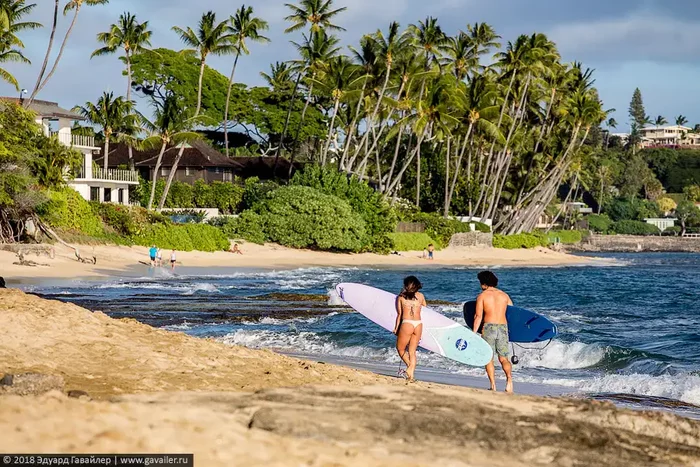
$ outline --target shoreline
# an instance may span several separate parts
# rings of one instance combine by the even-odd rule
[[[314,267],[415,268],[464,267],[484,268],[501,267],[556,267],[579,266],[606,266],[615,265],[616,261],[610,259],[571,255],[542,248],[515,250],[507,250],[479,247],[449,248],[436,252],[436,259],[431,261],[421,257],[422,252],[402,252],[398,255],[380,255],[371,253],[351,254],[298,250],[275,245],[258,245],[246,243],[241,246],[244,254],[240,255],[224,252],[177,252],[178,260],[175,272],[197,268],[285,270]],[[54,259],[43,256],[26,255],[26,259],[49,265],[34,267],[14,265],[17,255],[7,251],[0,251],[0,268],[8,284],[15,284],[43,279],[96,279],[114,276],[137,277],[142,268],[148,270],[148,248],[105,245],[80,247],[82,255],[97,258],[97,265],[85,264],[77,261],[71,249],[56,244]],[[163,258],[169,257],[170,250],[163,250]],[[164,265],[163,269],[170,272],[169,265]]]
[[[668,413],[623,410],[608,402],[573,398],[514,395],[426,382],[412,383],[338,365],[288,357],[268,350],[255,350],[151,327],[132,319],[117,319],[67,303],[45,299],[13,289],[0,289],[0,325],[10,338],[0,340],[0,373],[19,375],[30,371],[52,387],[30,387],[26,395],[6,394],[18,385],[0,386],[0,452],[70,453],[193,452],[198,466],[230,466],[232,458],[242,465],[357,465],[378,466],[467,465],[471,466],[592,465],[610,466],[697,465],[700,460],[700,422]]]

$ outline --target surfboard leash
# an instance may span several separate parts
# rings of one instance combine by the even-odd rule
[[[516,346],[524,350],[543,350],[547,348],[547,346],[551,343],[553,339],[549,339],[544,347],[540,348],[534,348],[524,347],[515,343],[511,342],[512,353],[511,362],[515,365],[519,363],[519,359],[516,354],[514,348]]]

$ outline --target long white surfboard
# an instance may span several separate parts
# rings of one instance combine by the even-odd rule
[[[462,363],[473,366],[484,366],[492,360],[493,354],[491,347],[476,333],[428,307],[424,307],[421,311],[421,316],[423,323],[423,332],[419,346],[443,356]],[[397,315],[396,306],[397,296],[388,292],[365,285],[353,283],[341,283],[336,286],[337,294],[351,307],[372,321],[388,331],[393,331]]]

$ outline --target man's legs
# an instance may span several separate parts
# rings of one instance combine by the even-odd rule
[[[490,385],[490,390],[495,391],[496,391],[495,372],[495,367],[492,359],[485,367],[486,369],[487,375],[489,379]]]
[[[507,357],[499,356],[499,361],[501,365],[506,376],[507,381],[506,386],[506,392],[513,393],[512,369],[512,365]],[[493,369],[493,363],[491,363],[492,367],[492,371],[495,372]]]

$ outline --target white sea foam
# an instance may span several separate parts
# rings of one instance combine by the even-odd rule
[[[178,292],[182,295],[192,295],[198,292],[216,293],[220,291],[214,284],[208,283],[188,283],[160,281],[141,281],[139,282],[118,282],[106,283],[96,286],[97,289],[130,289],[153,290],[167,291],[174,292]]]
[[[526,368],[569,369],[581,369],[591,367],[602,361],[606,353],[606,347],[595,344],[587,344],[579,342],[567,343],[559,341],[552,341],[549,345],[543,344],[525,344],[526,348],[515,346],[515,351],[520,359],[520,366]]]
[[[346,302],[341,298],[335,289],[329,289],[327,293],[328,297],[328,302],[326,303],[330,306],[347,306]]]

